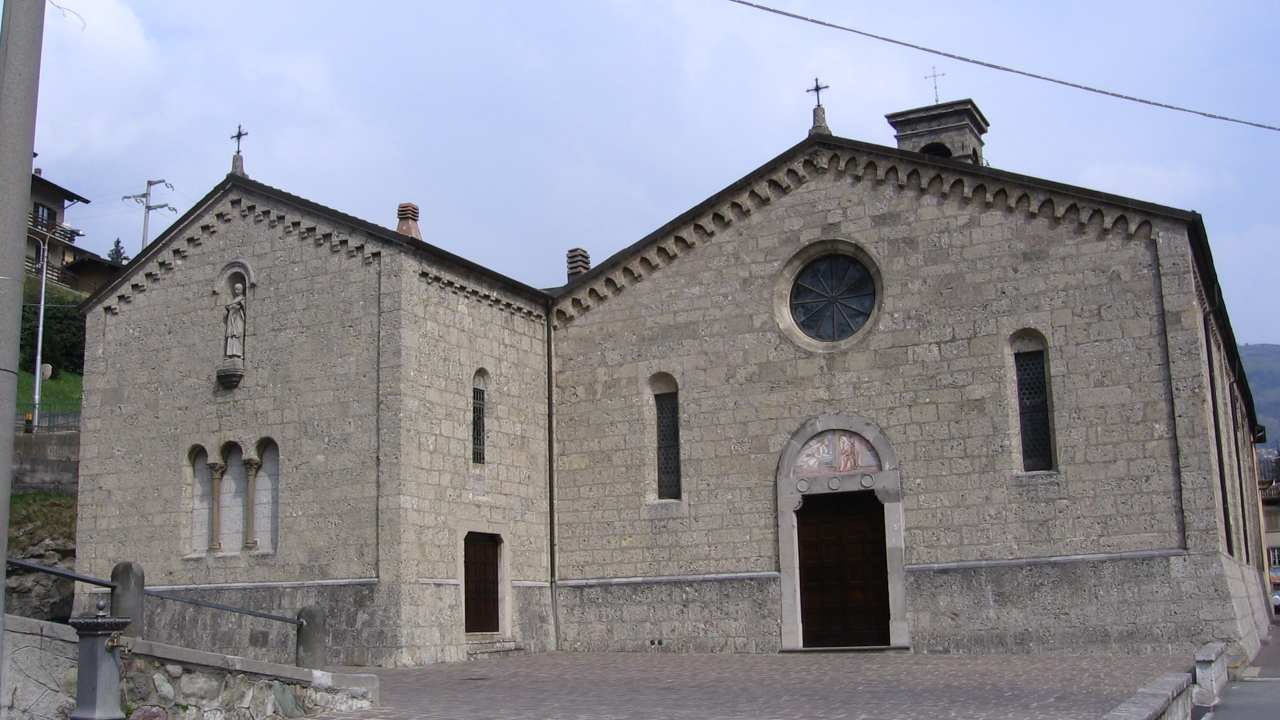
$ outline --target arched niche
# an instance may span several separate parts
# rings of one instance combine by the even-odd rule
[[[237,258],[225,264],[217,276],[213,285],[212,291],[213,295],[230,295],[233,279],[237,276],[243,280],[246,296],[250,289],[256,287],[256,279],[252,267],[246,259]]]
[[[867,419],[856,415],[822,415],[806,421],[792,435],[782,450],[776,472],[777,513],[782,612],[782,649],[804,648],[802,627],[797,513],[806,497],[831,493],[872,491],[883,507],[889,612],[889,637],[891,646],[908,647],[910,640],[905,601],[904,528],[901,479],[895,451],[880,427]]]

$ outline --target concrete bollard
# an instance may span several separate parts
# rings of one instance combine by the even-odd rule
[[[297,617],[302,624],[297,627],[297,638],[295,662],[298,667],[309,668],[322,668],[327,664],[326,641],[326,631],[323,612],[317,607],[311,605],[303,608],[298,612]]]
[[[111,571],[111,580],[116,586],[111,593],[111,616],[131,619],[129,626],[122,631],[123,635],[140,638],[144,636],[144,572],[141,564],[125,561],[116,564]]]
[[[79,635],[76,706],[70,715],[70,720],[123,720],[125,716],[120,704],[121,694],[121,665],[115,635],[129,624],[130,618],[108,616],[106,612],[107,603],[105,599],[99,599],[95,616],[70,618],[69,623]]]

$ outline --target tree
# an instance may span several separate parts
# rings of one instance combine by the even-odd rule
[[[123,246],[119,238],[116,238],[112,247],[108,253],[107,258],[111,262],[123,265],[128,262],[129,258],[125,253]]]

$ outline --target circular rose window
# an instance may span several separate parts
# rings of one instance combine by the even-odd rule
[[[875,304],[875,282],[868,268],[857,259],[843,254],[830,254],[815,259],[803,267],[796,277],[790,293],[790,309],[794,322],[808,337],[825,342],[834,342],[848,338],[862,328],[870,317]]]

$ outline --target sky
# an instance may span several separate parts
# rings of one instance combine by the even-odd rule
[[[147,179],[165,178],[175,189],[157,188],[154,200],[185,211],[226,175],[234,145],[229,136],[243,124],[245,169],[252,178],[379,224],[394,227],[397,203],[416,202],[424,240],[536,287],[562,285],[567,248],[584,246],[599,263],[801,140],[810,126],[813,95],[803,92],[820,76],[829,125],[837,136],[893,146],[885,114],[933,102],[932,67],[938,68],[941,100],[974,98],[991,123],[984,152],[991,166],[1203,213],[1237,339],[1243,343],[1279,343],[1280,134],[1095,96],[771,15],[722,0],[495,0],[483,3],[416,2],[57,0],[71,14],[48,4],[35,145],[45,177],[93,200],[69,210],[67,221],[87,234],[81,244],[104,255],[118,236],[131,256],[141,245],[142,208],[120,197],[141,192]],[[777,7],[902,40],[1156,100],[1280,126],[1280,95],[1274,91],[1280,6],[1273,2],[916,2],[908,5],[857,0],[771,0]],[[162,212],[152,215],[152,240],[178,216]]]

